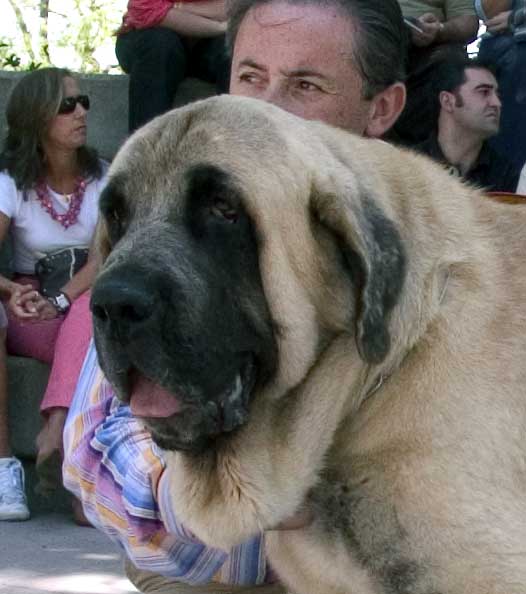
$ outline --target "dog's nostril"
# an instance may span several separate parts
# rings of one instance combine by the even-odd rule
[[[155,310],[155,299],[151,292],[144,287],[140,286],[135,287],[125,283],[108,282],[95,286],[92,296],[91,307],[93,316],[102,322],[109,322],[116,323],[120,325],[130,326],[147,320],[151,317]]]

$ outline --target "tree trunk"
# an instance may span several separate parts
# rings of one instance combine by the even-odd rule
[[[32,61],[35,62],[36,60],[35,52],[34,52],[32,44],[31,35],[26,23],[22,12],[17,4],[17,0],[8,0],[14,12],[16,18],[17,24],[22,34],[23,43],[26,50]]]
[[[49,0],[40,0],[40,9],[39,44],[40,60],[46,63],[50,63],[49,51],[48,30],[49,2]]]

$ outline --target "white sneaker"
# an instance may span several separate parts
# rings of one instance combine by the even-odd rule
[[[24,490],[24,470],[19,460],[13,457],[8,458],[0,458],[0,520],[26,520],[30,517],[30,513],[27,504],[26,496]]]

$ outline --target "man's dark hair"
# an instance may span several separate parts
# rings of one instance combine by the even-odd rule
[[[462,85],[467,81],[466,69],[483,69],[489,71],[496,77],[497,75],[495,66],[491,63],[475,58],[471,59],[464,55],[448,55],[446,54],[437,61],[436,66],[434,87],[437,95],[443,91],[454,93]]]
[[[494,64],[477,58],[470,58],[464,54],[452,53],[445,52],[436,59],[434,70],[434,78],[432,86],[432,92],[436,113],[436,122],[441,109],[440,102],[440,94],[443,90],[454,94],[456,99],[456,106],[461,107],[463,102],[458,90],[467,80],[466,69],[481,69],[489,71],[497,78],[497,71]]]
[[[247,13],[253,8],[275,2],[284,2],[296,5],[337,8],[350,17],[358,30],[358,36],[350,40],[354,58],[362,76],[363,82],[363,95],[365,99],[371,99],[378,93],[396,82],[405,80],[407,48],[408,39],[399,4],[396,0],[230,0],[228,14],[227,44],[232,55],[239,28]]]

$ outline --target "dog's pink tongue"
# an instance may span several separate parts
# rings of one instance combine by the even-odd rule
[[[174,395],[155,383],[140,374],[135,380],[133,385],[130,403],[131,410],[133,414],[140,417],[165,418],[177,413],[181,410],[181,406],[180,402]]]

